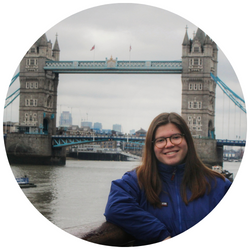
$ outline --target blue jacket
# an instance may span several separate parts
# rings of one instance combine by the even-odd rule
[[[184,172],[185,164],[177,166],[167,166],[163,164],[159,164],[158,169],[162,182],[162,191],[159,197],[163,204],[162,208],[154,208],[147,200],[144,192],[139,187],[135,170],[128,172],[120,179],[113,181],[105,211],[106,220],[122,228],[128,233],[135,237],[138,245],[160,242],[169,236],[173,237],[183,232],[193,226],[205,217],[220,201],[226,193],[232,183],[228,180],[223,180],[216,177],[216,182],[212,183],[212,187],[211,192],[191,202],[187,206],[183,201],[180,194],[180,187]],[[171,180],[173,176],[173,172],[175,172],[174,178]],[[192,193],[188,192],[188,198]]]

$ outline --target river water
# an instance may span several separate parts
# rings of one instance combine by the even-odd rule
[[[109,192],[112,180],[120,178],[124,173],[138,166],[139,162],[126,162],[104,161],[93,161],[67,160],[65,166],[34,166],[30,165],[10,166],[15,177],[22,177],[26,174],[32,183],[36,184],[37,188],[27,188],[22,190],[33,205],[38,211],[50,221],[60,228],[65,228],[105,221],[105,219],[103,215]],[[225,162],[223,168],[233,173],[235,178],[241,162]]]

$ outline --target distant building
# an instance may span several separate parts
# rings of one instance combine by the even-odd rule
[[[78,130],[79,130],[79,126],[77,125],[73,125],[68,128],[68,129],[73,131]]]
[[[145,130],[141,128],[141,129],[135,132],[136,137],[146,137],[146,132],[147,134],[146,130]]]
[[[72,124],[72,116],[70,112],[68,111],[63,111],[60,116],[59,123],[60,126],[71,126]]]
[[[129,134],[131,135],[135,134],[135,130],[133,129],[131,130],[130,130]]]
[[[228,150],[223,150],[223,158],[233,159],[236,158],[236,151],[232,149]]]
[[[14,122],[8,121],[7,122],[3,122],[3,133],[5,134],[9,133],[18,132],[19,123],[18,122]]]
[[[81,122],[81,127],[87,127],[92,128],[92,122],[84,121],[85,122]]]
[[[117,132],[122,132],[121,129],[122,131],[121,127],[122,126],[118,124],[114,124],[113,126],[113,130]]]
[[[96,122],[95,121],[93,129],[96,131],[101,131],[102,129],[102,123]]]
[[[102,133],[108,135],[110,135],[112,133],[111,129],[102,129]]]

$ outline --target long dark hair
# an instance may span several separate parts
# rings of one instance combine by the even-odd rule
[[[162,187],[161,180],[158,173],[157,166],[157,159],[154,152],[154,146],[152,142],[155,138],[155,134],[158,127],[171,123],[173,124],[183,133],[188,146],[188,152],[185,159],[185,170],[184,175],[181,186],[181,193],[183,201],[187,204],[191,201],[196,199],[204,195],[206,191],[210,192],[211,188],[210,180],[215,180],[216,176],[222,179],[226,179],[224,176],[212,170],[203,164],[203,163],[197,155],[193,139],[189,129],[186,123],[182,117],[176,113],[163,113],[154,118],[151,124],[146,135],[144,151],[142,160],[142,164],[137,168],[137,173],[138,181],[140,186],[145,192],[148,201],[153,205],[157,207],[161,207],[161,203],[159,196]],[[186,190],[189,189],[192,194],[188,200]]]

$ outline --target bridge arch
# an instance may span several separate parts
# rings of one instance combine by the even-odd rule
[[[208,137],[214,139],[215,139],[214,136],[214,126],[212,120],[209,120],[208,125]]]
[[[44,118],[43,121],[43,132],[44,134],[48,134],[49,122],[48,118]]]

